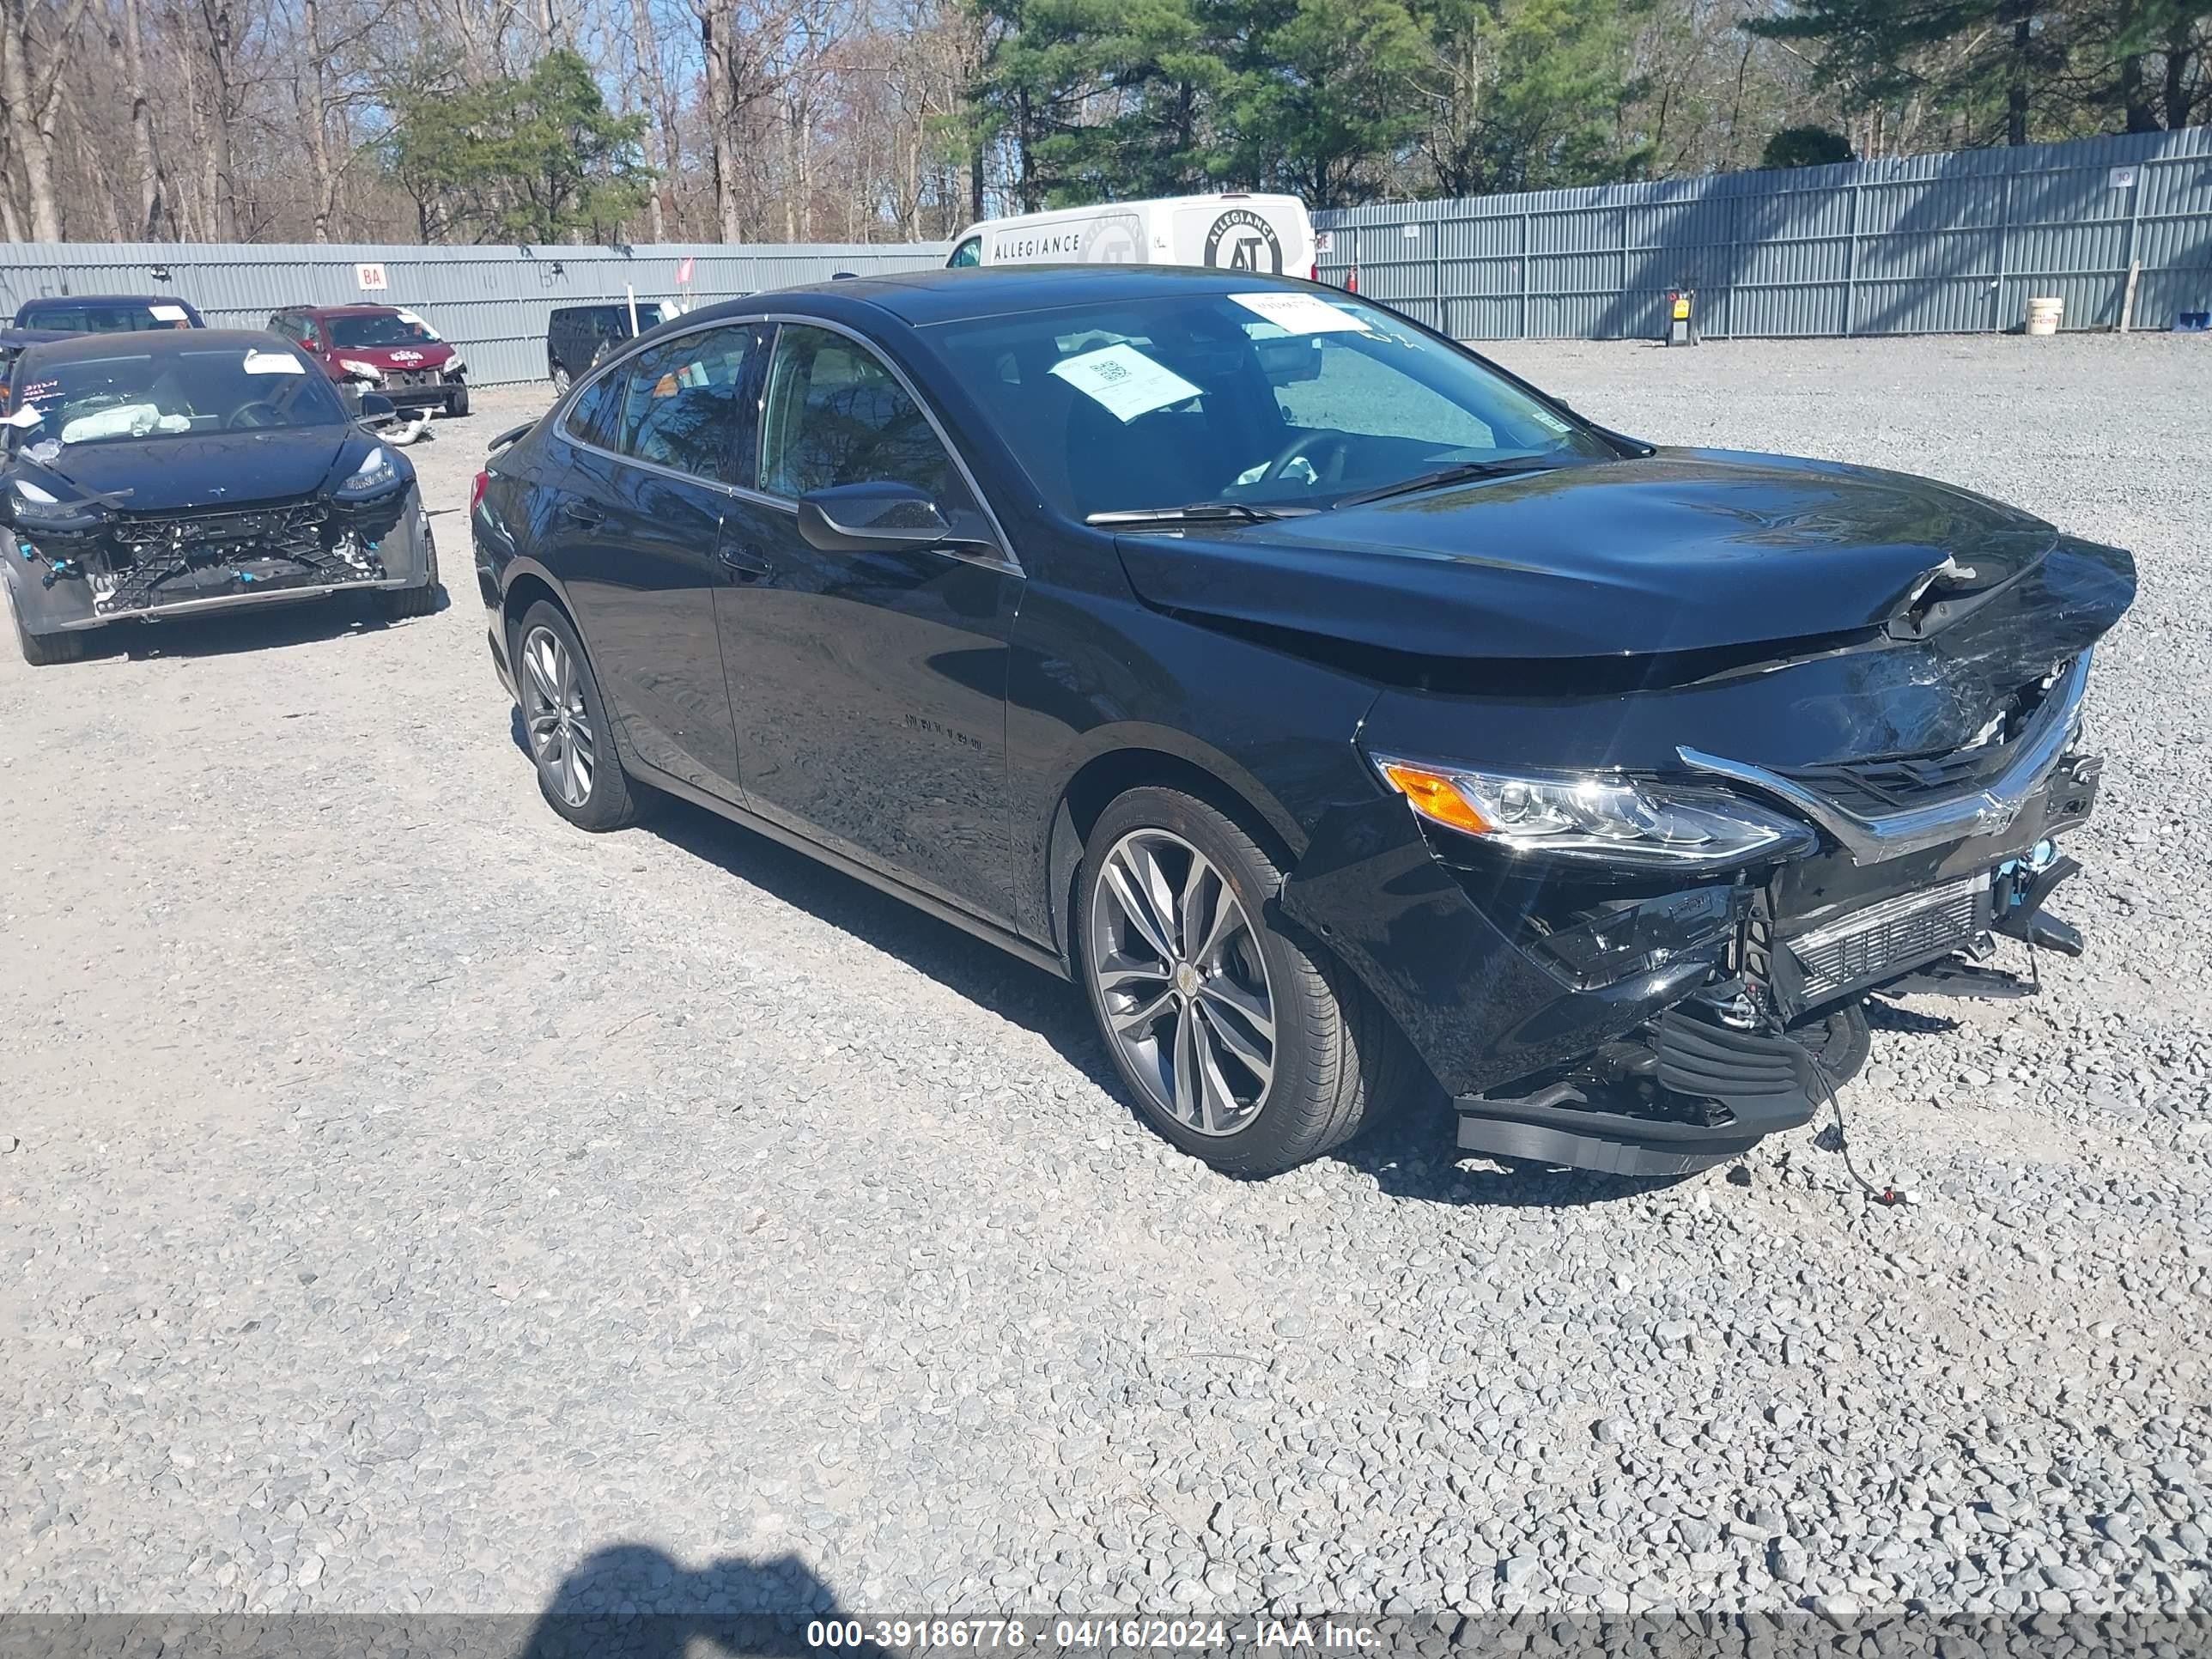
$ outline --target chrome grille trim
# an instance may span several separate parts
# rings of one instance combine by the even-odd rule
[[[2013,745],[2015,757],[1998,776],[1985,785],[1930,804],[1886,815],[1862,816],[1790,778],[1764,768],[1711,755],[1686,745],[1677,749],[1678,758],[1691,769],[1729,780],[1784,803],[1827,832],[1863,866],[1972,836],[2000,833],[2009,827],[2063,757],[2073,738],[2085,696],[2093,652],[2086,649],[2069,665]]]

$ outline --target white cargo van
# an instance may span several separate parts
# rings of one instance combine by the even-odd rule
[[[1206,267],[1311,278],[1315,273],[1315,238],[1304,203],[1292,196],[1232,192],[1048,211],[986,221],[963,230],[946,263],[951,267],[1067,263],[1152,264]]]

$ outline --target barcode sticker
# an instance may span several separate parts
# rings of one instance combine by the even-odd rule
[[[1065,360],[1050,372],[1093,399],[1125,423],[1141,415],[1200,395],[1200,388],[1126,343],[1109,346]]]

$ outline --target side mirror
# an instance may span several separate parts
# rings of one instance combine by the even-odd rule
[[[398,418],[398,407],[391,398],[380,393],[363,392],[357,398],[357,418],[362,425],[375,427],[388,424]]]
[[[871,482],[821,489],[804,495],[799,503],[798,526],[802,538],[817,550],[835,552],[861,552],[938,546],[951,537],[951,526],[933,499],[913,485],[894,482]]]

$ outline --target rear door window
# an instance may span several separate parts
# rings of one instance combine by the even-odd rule
[[[748,359],[758,336],[754,325],[738,325],[661,342],[634,358],[624,380],[615,448],[623,455],[710,481],[740,483],[738,437],[744,425],[739,395]]]

